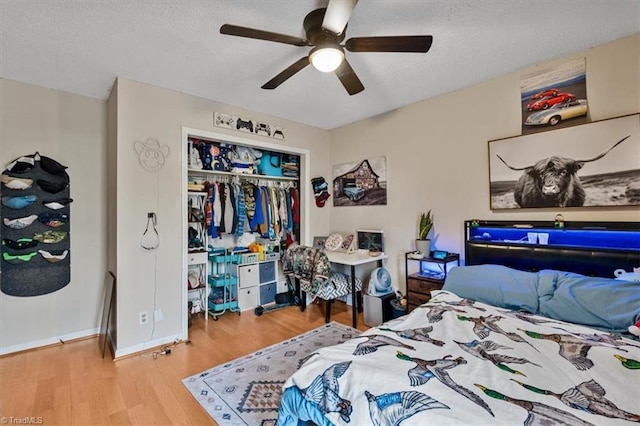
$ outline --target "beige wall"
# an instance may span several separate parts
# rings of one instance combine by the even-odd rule
[[[106,102],[98,100],[2,79],[0,85],[0,161],[3,170],[7,163],[22,155],[38,152],[55,159],[68,166],[70,181],[70,195],[74,200],[70,211],[71,265],[71,283],[56,292],[36,297],[15,297],[0,293],[0,354],[7,353],[97,333],[102,300],[103,281],[106,265]]]
[[[489,209],[488,140],[520,135],[520,76],[537,70],[530,68],[340,128],[331,132],[331,165],[383,155],[387,157],[388,179],[388,206],[331,208],[330,224],[333,231],[353,230],[360,227],[384,229],[390,258],[387,267],[391,272],[395,286],[404,289],[404,252],[414,250],[419,213],[433,208],[435,238],[433,242],[437,249],[464,253],[463,220],[477,218],[487,220],[552,220],[557,213],[563,213],[566,220],[640,221],[639,208],[596,208],[506,210],[493,212]],[[587,92],[591,120],[597,120],[640,112],[640,34],[632,36],[540,65],[545,67],[571,59],[585,57],[587,69]]]
[[[180,336],[182,321],[182,292],[185,286],[182,268],[183,225],[182,198],[185,187],[181,176],[183,160],[182,127],[224,134],[242,138],[278,144],[279,140],[213,127],[213,115],[215,111],[265,121],[285,128],[286,138],[281,144],[307,150],[311,153],[310,175],[326,175],[329,155],[328,145],[329,135],[326,131],[253,112],[243,110],[161,88],[120,78],[117,87],[117,269],[118,291],[117,297],[118,323],[117,355],[121,356]],[[170,147],[170,154],[164,167],[159,172],[149,172],[138,165],[133,146],[134,140],[145,141],[148,137],[156,138],[161,144]],[[140,238],[146,226],[147,212],[157,212],[160,247],[151,253],[140,247]],[[328,209],[318,209],[313,205],[309,212],[310,234],[325,234],[328,230]],[[141,311],[152,311],[162,309],[165,318],[160,322],[139,325],[138,316]]]
[[[0,164],[37,150],[68,165],[71,179],[72,209],[72,284],[50,295],[30,298],[17,298],[0,294],[0,354],[96,333],[100,314],[103,276],[108,264],[118,278],[118,351],[121,356],[176,337],[181,333],[182,230],[182,126],[237,137],[240,133],[213,127],[213,111],[243,116],[284,126],[288,134],[284,145],[310,151],[310,175],[331,179],[331,165],[386,155],[389,179],[388,206],[375,207],[332,208],[331,198],[321,210],[310,200],[308,238],[334,231],[374,228],[384,229],[394,286],[404,288],[403,252],[413,249],[419,212],[432,208],[435,214],[435,243],[440,250],[463,251],[463,221],[470,218],[491,219],[552,219],[559,209],[491,212],[488,206],[487,141],[519,134],[519,76],[535,69],[528,69],[346,126],[330,132],[120,78],[108,102],[0,79]],[[640,112],[640,34],[559,59],[557,63],[576,57],[586,57],[588,93],[592,120]],[[134,140],[144,141],[151,136],[172,149],[166,165],[159,173],[143,170],[138,164],[133,147]],[[640,220],[638,208],[563,209],[567,220]],[[150,254],[139,246],[149,210],[157,213],[161,247]],[[165,318],[154,327],[138,325],[138,312],[161,307]],[[275,142],[262,136],[249,136],[258,141]]]

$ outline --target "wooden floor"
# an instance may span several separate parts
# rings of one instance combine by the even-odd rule
[[[182,379],[227,361],[289,338],[324,324],[324,306],[311,305],[302,313],[298,307],[288,307],[256,317],[251,310],[241,314],[227,312],[216,321],[210,320],[205,323],[203,316],[197,316],[189,330],[190,344],[181,343],[171,348],[171,354],[154,357],[151,351],[115,361],[101,358],[97,337],[24,352],[0,358],[0,416],[3,424],[18,423],[28,416],[32,424],[40,420],[45,425],[133,424],[140,425],[212,425],[216,424],[201,407],[181,383]],[[342,302],[335,302],[332,308],[331,320],[351,326],[351,308]],[[367,330],[360,313],[358,322],[360,330]]]

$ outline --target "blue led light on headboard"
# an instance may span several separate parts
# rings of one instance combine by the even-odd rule
[[[487,264],[496,264],[526,271],[537,271],[548,269],[570,272],[591,276],[613,277],[616,269],[631,270],[640,266],[640,222],[564,222],[564,227],[556,229],[556,223],[547,221],[516,222],[512,221],[489,221],[474,220],[465,222],[466,234],[464,263],[468,265]],[[539,234],[548,234],[547,244],[542,244]],[[528,233],[538,233],[538,238],[534,235],[529,244]]]
[[[640,251],[640,231],[627,230],[623,231],[591,228],[585,229],[558,229],[538,227],[526,228],[514,228],[485,226],[469,227],[469,239],[473,241],[501,242],[514,243],[519,240],[522,244],[527,244],[527,234],[531,232],[542,233],[549,233],[548,245],[574,247],[596,247],[615,250],[635,250]]]

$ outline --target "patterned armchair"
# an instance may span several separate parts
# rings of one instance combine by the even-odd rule
[[[305,293],[311,293],[313,300],[321,299],[326,301],[325,322],[330,322],[331,303],[337,298],[351,294],[350,276],[342,273],[332,271],[329,259],[323,249],[296,245],[288,248],[284,253],[282,258],[283,264],[283,273],[287,276],[294,279],[299,283],[299,287],[302,292],[302,310],[304,310],[306,298]],[[362,289],[362,280],[356,277],[356,289],[359,294]]]

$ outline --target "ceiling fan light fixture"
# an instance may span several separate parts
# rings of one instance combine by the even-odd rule
[[[316,46],[311,52],[309,58],[312,65],[318,70],[322,72],[333,72],[338,68],[344,59],[344,52],[340,47],[332,44]]]

